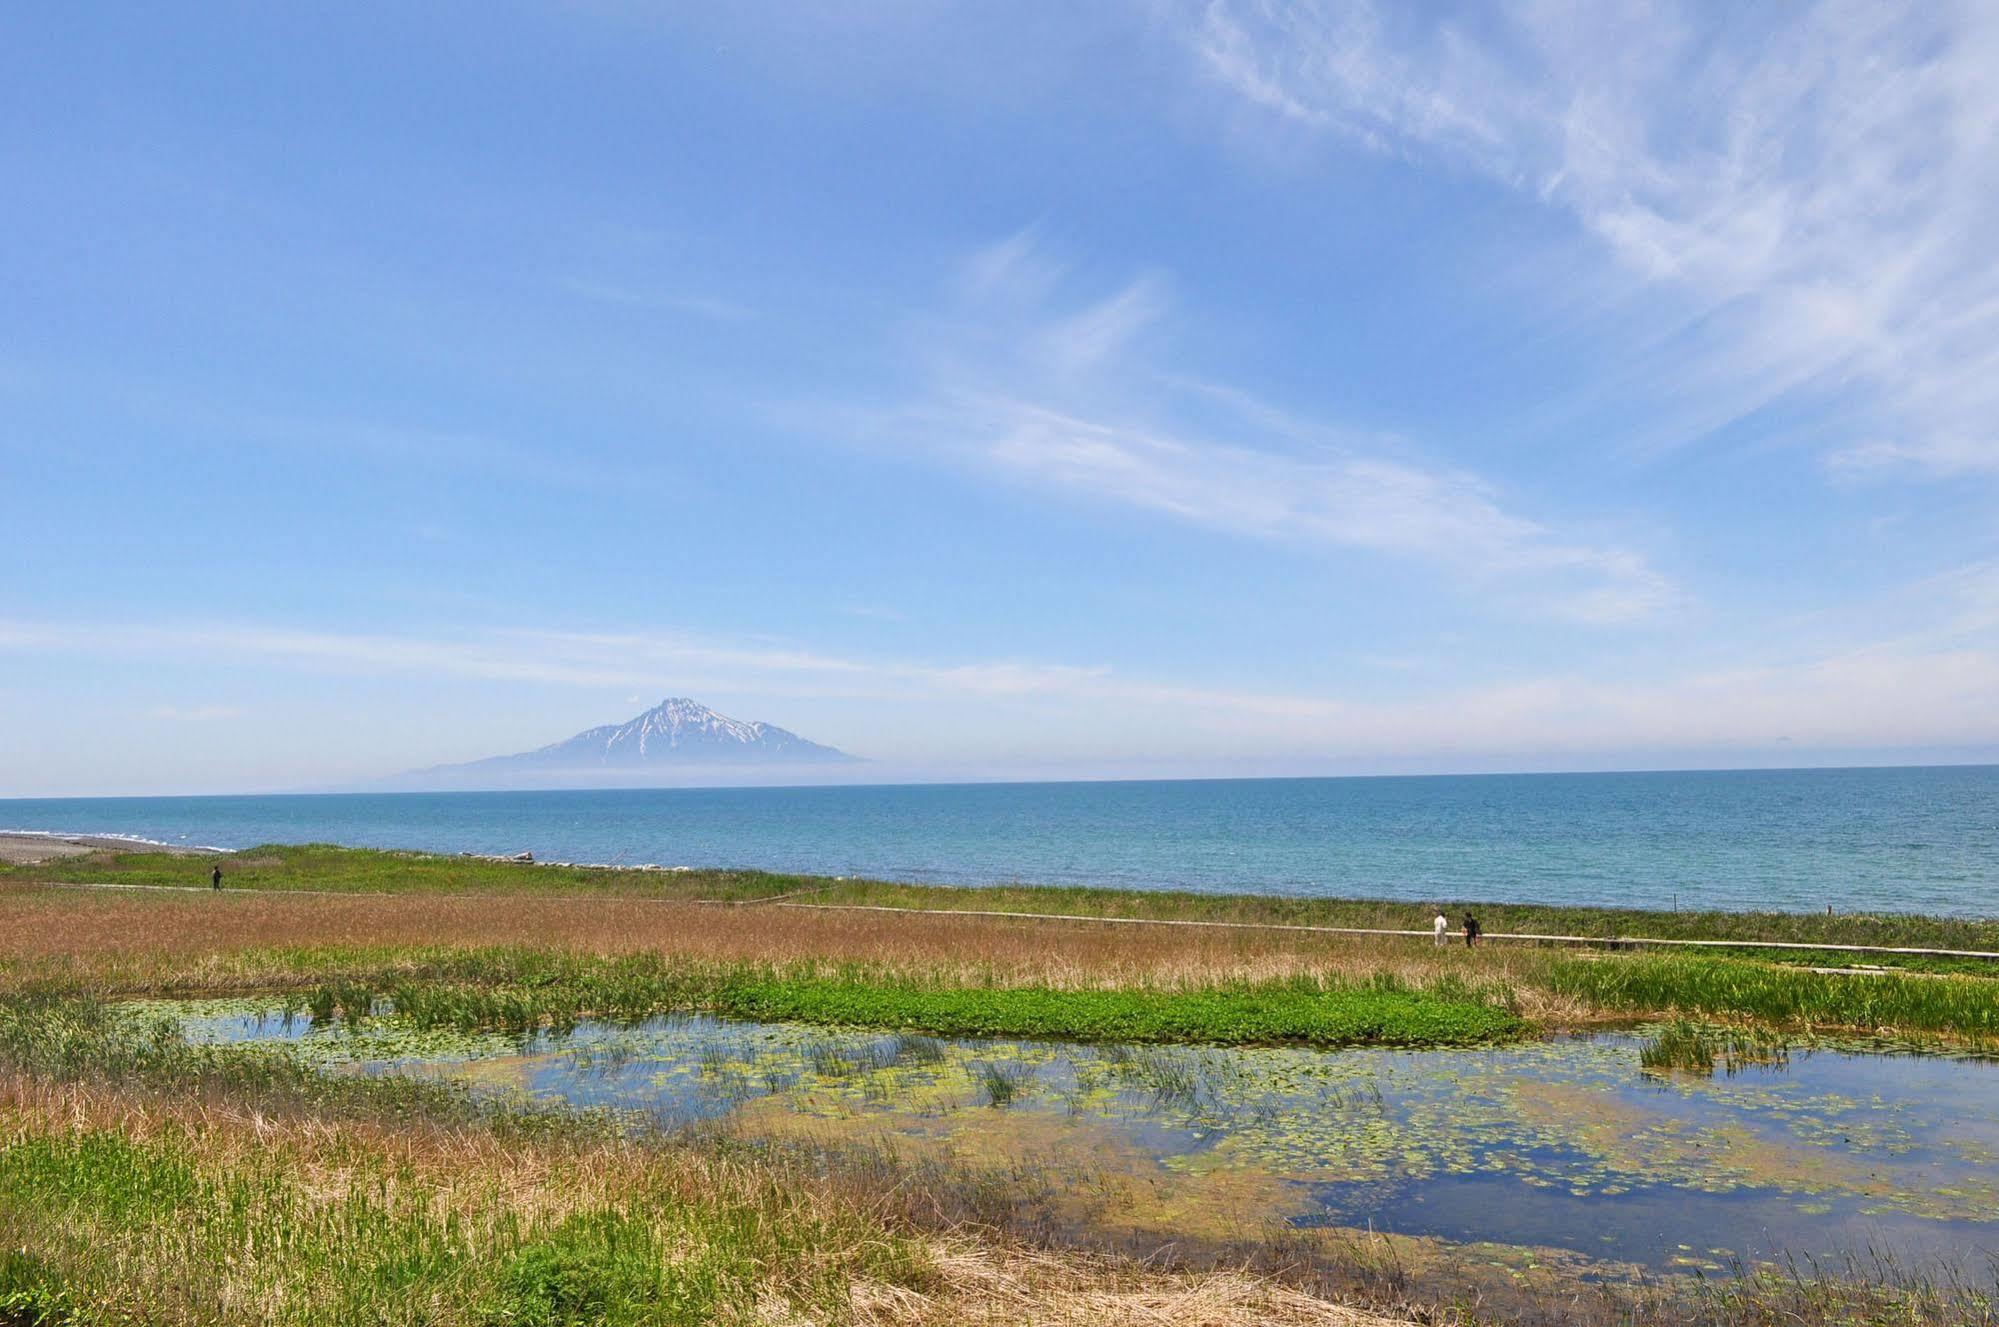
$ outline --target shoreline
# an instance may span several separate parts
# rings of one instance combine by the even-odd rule
[[[535,855],[270,842],[235,849],[171,843],[121,833],[0,830],[0,873],[38,865],[53,868],[39,883],[184,884],[168,860],[215,859],[244,886],[281,893],[334,870],[333,892],[544,892],[559,879],[590,895],[654,896],[689,901],[689,888],[715,896],[694,901],[768,904],[799,895],[825,895],[820,904],[879,910],[1001,915],[1081,922],[1187,921],[1428,939],[1433,912],[1448,913],[1452,943],[1459,943],[1461,914],[1472,910],[1482,918],[1482,938],[1620,946],[1653,943],[1700,949],[1702,942],[1757,943],[1770,949],[1826,947],[1910,954],[1946,950],[1987,958],[1999,953],[1999,916],[1892,910],[1673,908],[1617,903],[1554,903],[1449,893],[1418,900],[1386,896],[1022,882],[966,884],[756,867],[554,860]]]
[[[142,851],[179,856],[228,855],[231,850],[204,845],[171,844],[134,835],[111,832],[87,833],[16,829],[0,830],[0,866],[28,866],[105,851],[116,852]]]

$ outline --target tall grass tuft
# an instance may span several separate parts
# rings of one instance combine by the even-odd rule
[[[1033,1066],[983,1061],[968,1067],[975,1082],[985,1096],[987,1106],[1002,1107],[1009,1105],[1022,1094],[1036,1074]]]
[[[1978,978],[1893,974],[1854,976],[1726,959],[1638,956],[1607,960],[1564,958],[1551,962],[1546,979],[1554,992],[1607,1009],[1750,1018],[1773,1025],[1945,1033],[1978,1037],[1999,1037],[1999,982]]]

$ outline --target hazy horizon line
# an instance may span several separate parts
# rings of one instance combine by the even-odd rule
[[[848,780],[613,783],[503,787],[373,787],[353,784],[247,791],[40,794],[0,796],[0,806],[9,803],[270,798],[508,795],[540,793],[790,791],[841,789],[857,791],[921,787],[1057,786],[1070,784],[1217,783],[1635,776],[1662,774],[1748,774],[1999,768],[1999,752],[1982,749],[1971,758],[1887,759],[1787,763],[1614,765],[1596,768],[1571,767],[1353,771],[1306,773],[1090,773],[1026,777],[997,774],[981,778],[961,771],[938,771],[936,777]],[[84,833],[89,832],[0,827],[3,833]]]

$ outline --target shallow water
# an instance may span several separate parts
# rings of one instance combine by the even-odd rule
[[[1083,1046],[1000,1040],[961,1041],[694,1017],[663,1018],[632,1029],[595,1025],[523,1045],[492,1034],[414,1033],[381,1019],[356,1031],[230,1001],[159,1006],[201,1041],[284,1040],[324,1063],[443,1074],[549,1101],[644,1111],[668,1122],[726,1120],[751,1133],[892,1144],[899,1153],[1045,1171],[1077,1225],[1116,1226],[1134,1238],[1224,1238],[1278,1222],[1572,1252],[1603,1272],[1721,1270],[1735,1262],[1888,1253],[1913,1266],[1935,1261],[1987,1280],[1999,1241],[1999,1063],[1850,1046],[1796,1047],[1785,1062],[1709,1077],[1641,1072],[1642,1033],[1605,1034],[1478,1050],[1402,1051]]]

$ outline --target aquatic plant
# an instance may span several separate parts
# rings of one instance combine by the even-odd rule
[[[820,1040],[808,1048],[807,1059],[813,1073],[823,1078],[841,1078],[855,1072],[859,1067],[858,1061],[836,1044]]]
[[[1789,1051],[1782,1039],[1757,1030],[1713,1026],[1681,1019],[1660,1029],[1640,1046],[1640,1064],[1646,1071],[1658,1072],[1679,1070],[1711,1076],[1718,1064],[1729,1077],[1753,1066],[1781,1068],[1788,1063]]]
[[[487,980],[398,980],[388,996],[397,1015],[417,1027],[487,1028],[521,1034],[572,1029],[585,1016],[630,1023],[675,1010],[699,1010],[755,1019],[895,1029],[945,1036],[1014,1036],[1084,1041],[1411,1046],[1476,1044],[1521,1035],[1523,1020],[1493,1005],[1373,983],[1352,987],[1333,982],[1241,984],[1209,989],[1177,990],[918,985],[903,977],[857,972],[839,979],[750,965],[698,965],[650,956],[523,963],[518,956],[497,955],[489,968],[462,962],[459,970]],[[309,1007],[343,1008],[344,988],[320,987],[304,996]],[[891,1042],[878,1051],[887,1063],[899,1053]],[[866,1066],[824,1066],[828,1076]]]
[[[367,984],[349,979],[341,979],[315,987],[303,996],[303,1003],[317,1025],[328,1025],[338,1021],[359,1024],[375,1013],[377,997],[373,989]]]
[[[931,1065],[940,1063],[946,1058],[946,1049],[943,1043],[935,1038],[917,1034],[903,1034],[895,1037],[890,1063],[900,1064]]]
[[[1133,1049],[1118,1059],[1115,1065],[1119,1078],[1151,1096],[1154,1106],[1173,1106],[1189,1110],[1198,1107],[1202,1077],[1195,1065],[1182,1055],[1158,1049],[1141,1047]]]
[[[1017,1098],[1036,1075],[1033,1065],[987,1061],[976,1061],[971,1067],[975,1082],[985,1096],[987,1106],[998,1107],[1009,1105]]]
[[[1714,1046],[1706,1033],[1697,1023],[1677,1022],[1663,1029],[1647,1041],[1640,1049],[1640,1064],[1648,1071],[1681,1070],[1711,1075],[1715,1064]]]

